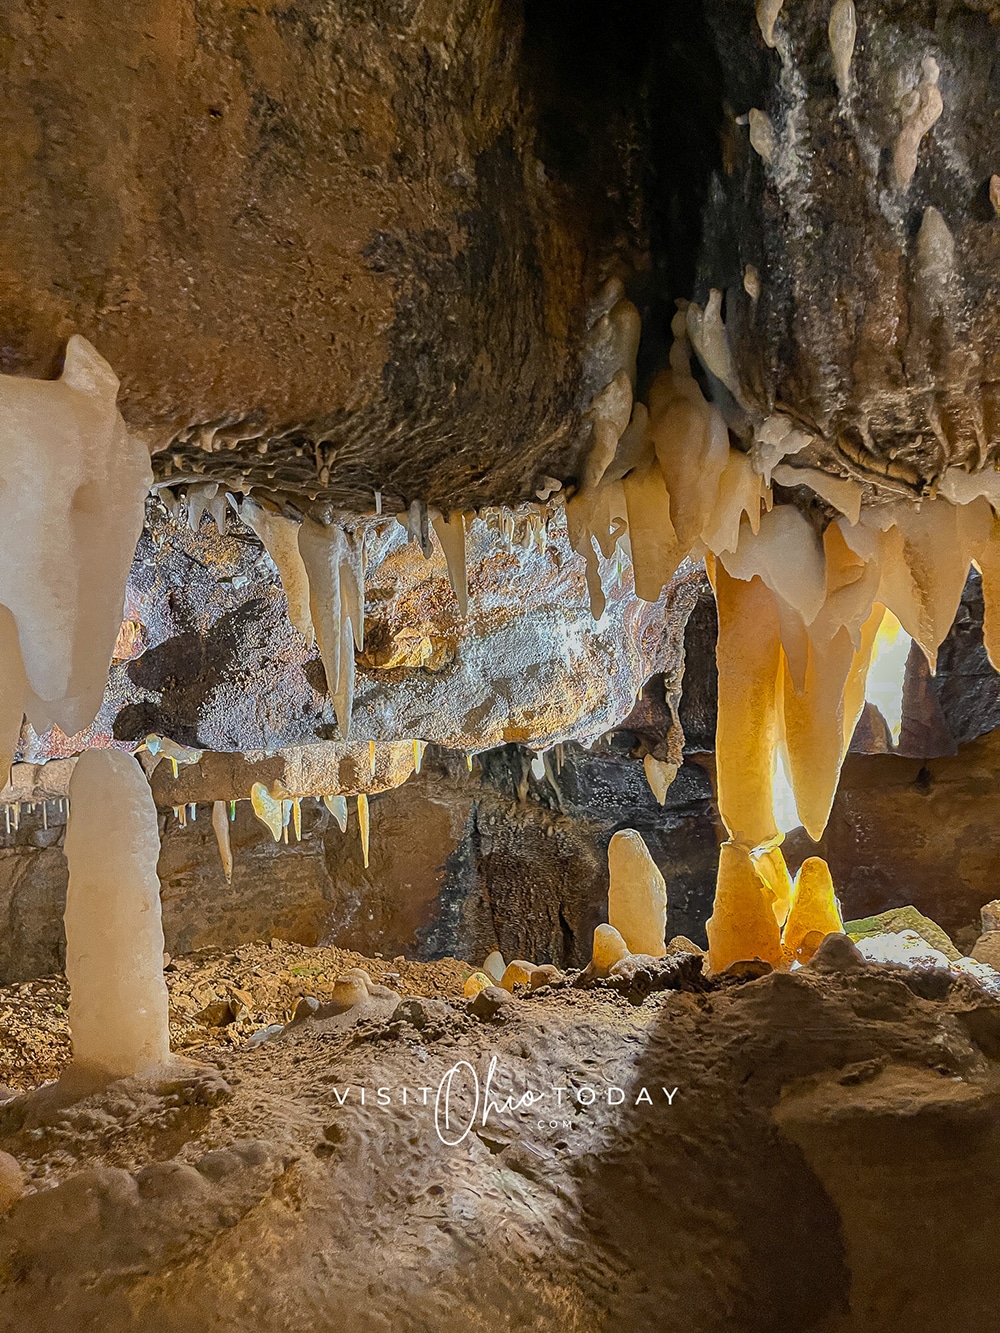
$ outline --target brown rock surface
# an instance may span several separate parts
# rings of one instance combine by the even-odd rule
[[[693,992],[683,985],[635,1003],[608,991],[546,990],[507,1004],[502,1022],[483,1023],[455,1003],[414,1000],[361,1026],[311,1021],[251,1050],[228,1027],[206,1031],[189,1053],[212,1062],[201,1074],[159,1085],[123,1082],[67,1106],[46,1095],[18,1099],[0,1108],[0,1144],[25,1170],[27,1192],[4,1221],[0,1258],[22,1274],[0,1290],[0,1325],[61,1333],[68,1327],[132,1333],[138,1323],[173,1333],[223,1320],[233,1333],[299,1328],[326,1310],[343,1330],[406,1328],[422,1333],[507,1326],[561,1333],[616,1327],[659,1333],[668,1315],[690,1333],[821,1329],[849,1333],[988,1327],[995,1301],[988,1275],[996,1243],[999,1004],[960,981],[932,1002],[880,967],[849,976],[804,972]],[[230,987],[272,996],[269,1013],[291,1011],[311,956],[264,949],[229,960],[186,960],[171,984],[173,997]],[[485,1122],[468,1083],[452,1086],[456,1133],[435,1133],[436,1091],[460,1059],[483,1077],[496,1059],[495,1087],[544,1094],[531,1108],[492,1110]],[[26,1059],[52,1041],[18,1028]],[[16,1012],[20,998],[3,994],[0,1009]],[[438,993],[458,1000],[459,979]],[[381,963],[358,960],[377,978]]]

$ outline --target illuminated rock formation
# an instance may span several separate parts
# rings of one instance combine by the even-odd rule
[[[609,884],[608,913],[610,926],[617,930],[627,945],[629,952],[657,957],[663,956],[666,950],[665,941],[667,896],[664,878],[653,861],[640,835],[633,830],[622,830],[613,835],[608,846]]]

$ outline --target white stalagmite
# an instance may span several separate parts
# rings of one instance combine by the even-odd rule
[[[116,406],[118,379],[108,364],[85,339],[76,334],[68,340],[62,377],[52,382],[16,376],[0,376],[0,473],[4,483],[0,511],[5,556],[0,569],[0,605],[8,606],[17,624],[20,651],[28,684],[26,710],[37,732],[45,731],[53,720],[70,736],[92,723],[100,706],[123,613],[125,585],[143,520],[145,498],[152,480],[148,452],[142,443],[130,437]]]
[[[249,497],[244,500],[239,512],[241,519],[258,537],[276,567],[288,604],[289,618],[292,624],[304,637],[310,646],[314,642],[315,633],[310,610],[309,578],[299,548],[299,523],[282,515],[268,511]]]
[[[608,851],[609,875],[609,924],[618,931],[631,952],[660,957],[666,953],[665,939],[667,898],[665,880],[650,856],[640,833],[627,829],[615,833],[610,841]]]
[[[233,867],[233,857],[231,845],[228,813],[225,800],[213,802],[212,823],[218,845],[222,865],[227,883],[231,883]]]
[[[69,1020],[75,1068],[87,1074],[106,1077],[149,1076],[164,1068],[170,1060],[167,992],[163,977],[163,939],[157,866],[159,843],[156,808],[146,779],[135,757],[112,750],[87,750],[78,759],[69,785],[70,811],[65,840],[69,879],[65,917],[66,939],[66,972],[70,987]]]

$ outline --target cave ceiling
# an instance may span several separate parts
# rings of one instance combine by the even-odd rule
[[[797,460],[864,483],[871,498],[930,494],[950,463],[977,470],[1000,445],[997,200],[995,123],[1000,92],[996,5],[899,1],[868,10],[840,91],[824,3],[761,4],[761,22],[748,0],[633,6],[626,17],[593,4],[452,2],[354,5],[338,0],[255,4],[82,0],[70,7],[11,3],[0,20],[7,185],[0,203],[0,370],[46,378],[57,374],[68,335],[82,332],[117,371],[125,423],[148,443],[159,481],[216,479],[232,490],[262,489],[293,509],[372,511],[375,491],[391,506],[479,507],[531,499],[547,477],[572,484],[579,476],[593,426],[586,409],[603,384],[593,327],[603,285],[617,279],[643,319],[638,389],[665,360],[675,300],[719,301],[733,360],[730,383],[698,370],[744,448],[775,410],[789,416],[810,440]],[[901,126],[909,114],[917,161],[909,179]]]

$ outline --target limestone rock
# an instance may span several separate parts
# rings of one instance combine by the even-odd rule
[[[905,931],[913,932],[925,941],[927,945],[943,954],[946,959],[954,961],[962,955],[945,932],[933,921],[911,906],[892,909],[874,916],[844,923],[844,932],[857,943],[869,937],[899,933]]]

